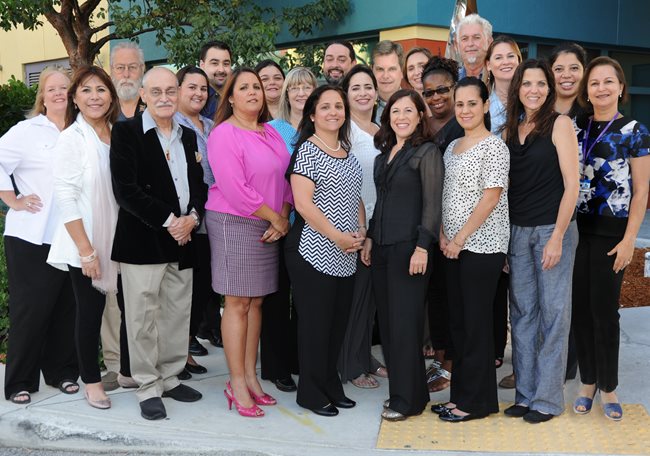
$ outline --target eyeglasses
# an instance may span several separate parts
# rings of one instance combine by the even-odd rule
[[[134,73],[140,71],[142,64],[134,64],[124,65],[120,64],[118,65],[114,65],[112,68],[115,73],[123,74],[127,69],[129,73]]]
[[[424,98],[429,98],[434,96],[435,94],[442,95],[449,93],[453,87],[453,85],[451,86],[445,86],[435,89],[427,89],[422,92]]]
[[[177,96],[178,90],[177,88],[171,88],[164,91],[160,89],[154,88],[149,91],[149,93],[152,97],[157,98],[161,97],[164,93],[168,98],[172,98]]]
[[[288,92],[294,94],[296,94],[302,91],[306,94],[312,93],[313,89],[314,89],[312,85],[296,85],[288,88]]]

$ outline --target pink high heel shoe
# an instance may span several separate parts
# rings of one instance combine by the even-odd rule
[[[251,389],[249,389],[249,393],[254,401],[256,405],[267,406],[277,405],[277,400],[268,394],[267,393],[263,393],[263,394],[259,396],[254,393]]]
[[[246,417],[254,418],[259,417],[263,417],[265,413],[255,404],[248,408],[241,406],[235,397],[231,387],[230,382],[226,382],[226,389],[224,390],[224,394],[227,400],[229,409],[230,411],[232,408],[233,401],[237,411],[241,416]]]

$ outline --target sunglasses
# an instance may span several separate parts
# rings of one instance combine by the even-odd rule
[[[430,89],[424,90],[422,94],[424,98],[429,98],[435,95],[436,94],[441,95],[449,93],[453,87],[454,86],[445,86],[435,89]]]

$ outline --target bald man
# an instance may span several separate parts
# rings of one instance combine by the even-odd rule
[[[115,196],[120,208],[111,259],[120,263],[124,293],[128,343],[132,377],[139,385],[137,393],[143,418],[152,420],[166,418],[166,411],[161,397],[169,397],[177,401],[192,402],[201,399],[201,393],[179,382],[177,375],[183,370],[187,355],[192,286],[193,253],[190,245],[193,231],[199,226],[207,196],[207,187],[203,181],[195,134],[189,129],[178,124],[173,116],[177,108],[178,86],[175,74],[164,68],[154,68],[145,74],[140,94],[147,107],[141,116],[114,124],[111,140],[110,162]]]

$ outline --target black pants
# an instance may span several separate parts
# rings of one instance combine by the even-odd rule
[[[193,271],[192,297],[190,323],[189,336],[196,336],[199,332],[206,333],[209,331],[215,331],[220,334],[221,319],[220,308],[221,300],[221,296],[213,291],[211,283],[212,279],[211,274],[211,251],[207,234],[201,234],[195,233],[192,237],[192,244],[196,260]]]
[[[433,247],[430,253],[430,259],[433,273],[431,274],[427,293],[427,306],[430,338],[433,350],[445,350],[445,359],[451,359],[451,350],[449,332],[449,316],[447,290],[445,268],[446,260],[439,248],[439,244],[437,242]]]
[[[505,253],[479,254],[463,250],[457,260],[448,260],[447,265],[448,291],[450,307],[450,332],[455,352],[450,399],[461,411],[476,414],[498,413],[498,404],[495,366],[494,362],[493,305],[498,282],[505,260]]]
[[[101,381],[99,362],[99,355],[100,333],[103,312],[106,304],[106,296],[93,287],[91,279],[83,275],[80,268],[69,266],[69,270],[76,302],[75,340],[79,364],[79,369],[82,381],[87,384],[97,383]]]
[[[503,358],[507,341],[508,302],[509,278],[509,274],[502,271],[497,282],[497,287],[493,304],[493,330],[494,342],[495,358]]]
[[[272,381],[290,378],[292,373],[298,374],[297,333],[297,318],[295,307],[291,305],[290,294],[290,282],[285,260],[284,247],[284,238],[280,242],[279,287],[278,291],[265,297],[262,307],[261,347],[260,351],[261,371],[261,378]]]
[[[298,316],[298,355],[300,374],[297,395],[297,402],[300,406],[311,409],[325,406],[332,401],[342,400],[345,396],[337,368],[337,363],[347,323],[353,290],[354,277],[337,277],[324,274],[318,271],[301,257],[297,249],[286,250],[286,262],[293,290],[293,300]]]
[[[574,268],[572,302],[572,329],[575,342],[582,384],[596,384],[597,388],[605,392],[614,391],[618,385],[618,369],[620,336],[619,315],[619,299],[624,272],[614,273],[613,266],[616,256],[607,256],[607,253],[622,239],[618,237],[609,237],[580,233]]]
[[[55,386],[64,380],[76,381],[79,375],[74,340],[75,302],[70,279],[68,273],[55,268],[46,263],[50,245],[36,245],[12,236],[5,236],[4,240],[9,286],[9,314],[10,328],[4,389],[6,400],[14,393],[25,390],[31,393],[38,391],[41,370],[46,384]]]
[[[124,376],[131,377],[130,360],[128,346],[128,342],[124,304],[124,295],[122,286],[121,275],[118,275],[118,292],[116,298],[121,317],[120,326],[120,373]]]
[[[373,245],[371,261],[372,279],[384,356],[389,375],[389,388],[390,408],[406,416],[419,414],[423,411],[429,399],[429,394],[427,389],[422,345],[426,294],[432,267],[428,264],[426,274],[409,275],[410,260],[415,248],[414,240],[391,245],[383,246],[377,244]]]

